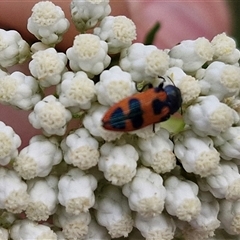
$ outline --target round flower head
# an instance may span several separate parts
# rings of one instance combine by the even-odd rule
[[[116,238],[125,237],[125,239],[132,230],[133,226],[133,220],[131,215],[131,211],[128,204],[126,197],[124,196],[119,188],[113,185],[105,184],[100,190],[97,194],[96,203],[94,207],[96,209],[95,214],[96,219],[99,224],[105,227],[112,238]]]
[[[13,166],[15,170],[22,178],[27,179],[31,179],[38,176],[41,177],[46,177],[51,171],[53,166],[59,164],[62,159],[62,153],[55,138],[53,137],[48,139],[42,135],[36,135],[30,139],[29,145],[22,149],[19,154],[14,160]]]
[[[0,164],[2,165],[6,165],[14,158],[18,155],[18,151],[17,149],[21,144],[21,140],[19,136],[14,131],[10,126],[6,126],[5,123],[4,123],[0,121]]]
[[[40,101],[35,105],[34,109],[29,115],[29,121],[33,126],[34,128],[38,129],[42,128],[45,134],[50,135],[55,134],[60,136],[64,135],[65,131],[66,131],[67,123],[71,120],[72,116],[70,111],[66,109],[65,108],[53,95],[49,95]]]
[[[30,76],[27,76],[20,72],[14,72],[10,75],[0,77],[0,103],[5,104],[10,104],[24,110],[30,110],[41,98],[39,91],[38,83],[37,83],[36,79]]]
[[[125,71],[130,73],[133,81],[138,82],[147,81],[145,82],[150,82],[154,81],[156,77],[164,75],[169,66],[169,57],[167,53],[159,49],[155,46],[151,45],[145,45],[141,43],[133,43],[131,46],[125,49],[121,53],[119,66]]]
[[[0,209],[5,209],[9,212],[14,213],[20,213],[26,209],[28,205],[29,201],[29,196],[27,193],[27,185],[20,177],[16,172],[12,170],[8,170],[7,168],[0,168],[0,193],[1,191],[0,200]]]
[[[53,220],[54,225],[60,228],[62,228],[62,232],[65,238],[68,239],[84,239],[88,232],[88,226],[91,220],[91,216],[89,212],[80,212],[82,213],[76,215],[66,212],[65,208],[60,206],[59,206],[57,211],[54,215]]]
[[[62,79],[61,83],[57,88],[57,92],[59,96],[59,100],[65,107],[76,110],[84,109],[88,109],[91,107],[91,103],[95,95],[95,93],[94,82],[90,79],[88,77],[86,73],[82,71],[80,71],[76,73],[71,72],[67,72],[62,75]]]
[[[74,23],[76,28],[81,32],[83,32],[91,28],[92,28],[101,20],[111,12],[111,8],[109,4],[109,0],[72,0],[71,3],[71,11],[72,19]]]
[[[239,93],[240,87],[240,68],[236,66],[232,65],[229,65],[222,62],[217,61],[213,61],[206,69],[204,75],[202,79],[200,79],[199,83],[201,87],[201,94],[204,95],[214,95],[221,101],[225,98],[237,95]]]
[[[26,215],[29,220],[36,221],[46,221],[49,217],[51,215],[56,211],[58,201],[57,196],[58,189],[57,186],[58,181],[57,177],[53,176],[49,176],[45,178],[37,178],[27,181],[28,188],[28,192],[30,197],[29,203],[26,210]]]
[[[66,70],[66,66],[67,60],[66,55],[63,53],[59,53],[53,48],[47,48],[49,49],[37,51],[36,53],[32,55],[32,60],[29,64],[29,69],[31,73],[39,82],[40,86],[44,87],[48,87],[53,85],[57,85],[60,82],[62,73]]]
[[[99,159],[99,155],[98,146],[99,144],[97,140],[90,135],[88,131],[84,128],[79,128],[79,129],[67,136],[61,143],[61,147],[63,151],[64,155],[64,161],[69,164],[72,164],[77,167],[83,170],[85,170],[97,165]]]
[[[158,215],[162,213],[164,206],[166,194],[166,190],[163,185],[163,179],[159,174],[155,173],[149,169],[144,167],[137,168],[136,174],[132,180],[132,181],[124,185],[122,189],[123,194],[128,198],[129,206],[132,210],[137,212],[145,217],[153,217]]]
[[[57,240],[57,235],[52,231],[50,227],[42,224],[39,224],[35,222],[25,219],[23,220],[19,220],[15,222],[14,223],[10,230],[10,235],[12,240],[27,239],[37,240],[40,239]]]
[[[66,53],[68,58],[70,62],[69,61],[70,68],[74,71],[84,71],[89,74],[91,75],[95,75],[99,74],[110,64],[111,58],[107,55],[108,47],[106,42],[101,40],[98,36],[91,34],[80,34],[75,37],[73,44],[73,46],[68,49]]]
[[[44,44],[49,45],[54,45],[58,43],[62,40],[62,35],[68,30],[69,26],[69,21],[65,18],[65,14],[64,13],[60,7],[53,4],[52,2],[48,1],[43,1],[36,3],[32,9],[32,14],[28,21],[27,27],[29,31],[30,32],[38,39],[42,41]]]
[[[182,69],[186,72],[194,72],[201,68],[206,62],[212,60],[214,51],[211,44],[206,38],[202,37],[195,40],[185,40],[180,43],[172,48],[169,53],[170,57],[174,59],[180,59],[182,62]]]
[[[180,133],[174,137],[174,152],[186,171],[191,172],[198,174],[202,177],[205,177],[214,174],[218,169],[220,159],[220,155],[218,151],[214,148],[212,139],[207,136],[203,137],[198,136],[192,130],[187,130]]]
[[[129,96],[133,95],[136,91],[135,83],[131,80],[131,75],[127,72],[122,71],[121,68],[117,66],[112,66],[109,70],[105,70],[101,73],[100,78],[100,80],[95,86],[96,89],[98,102],[103,105],[110,106]]]
[[[233,64],[233,65],[237,64],[240,58],[240,52],[236,47],[236,43],[234,39],[226,35],[226,33],[222,33],[217,35],[212,39],[211,44],[213,48],[214,52],[213,59],[216,61],[220,61],[224,62],[228,64]]]
[[[239,117],[236,112],[225,104],[220,102],[214,95],[203,97],[199,97],[193,105],[189,106],[184,114],[184,119],[186,124],[190,125],[194,132],[201,136],[211,135],[212,136],[216,136],[225,131],[235,123],[239,122]]]
[[[29,58],[30,54],[30,49],[28,43],[24,40],[23,40],[21,36],[17,31],[13,30],[6,31],[2,29],[0,29],[0,67],[6,68],[15,65],[15,64],[22,63]]]
[[[136,27],[132,20],[124,16],[106,16],[101,22],[99,26],[94,29],[94,34],[98,35],[100,38],[108,43],[108,53],[113,54],[119,53],[123,48],[129,47],[132,43],[132,41],[136,39]]]

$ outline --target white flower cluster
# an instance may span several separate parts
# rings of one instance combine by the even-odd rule
[[[224,33],[218,35],[210,41],[203,37],[195,40],[186,40],[171,49],[162,50],[153,45],[132,42],[136,37],[136,27],[132,21],[124,16],[109,16],[110,8],[108,0],[72,0],[71,11],[73,22],[81,33],[75,37],[73,44],[65,53],[60,53],[53,47],[61,40],[70,25],[61,8],[48,1],[39,2],[33,8],[27,27],[41,42],[30,47],[17,32],[0,29],[0,104],[10,105],[30,112],[28,120],[34,128],[41,129],[42,133],[32,137],[27,145],[19,149],[21,141],[18,131],[0,121],[0,239],[25,240],[56,239],[103,239],[126,238],[130,239],[165,240],[178,239],[193,240],[238,239],[240,234],[240,71],[239,63],[240,52],[236,47],[235,41]],[[141,88],[143,89],[142,104],[146,104],[151,112],[153,98],[160,99],[160,112],[165,104],[164,97],[156,92],[145,99],[144,89],[149,85],[158,86],[163,80],[165,85],[174,85],[180,89],[182,98],[181,115],[178,114],[165,123],[159,123],[128,133],[123,132],[115,132],[104,129],[101,120],[110,106],[116,104],[116,112],[122,108],[118,102],[133,95]],[[25,61],[30,56],[29,69],[31,75],[27,76],[19,71],[11,73],[7,68]],[[125,107],[130,109],[130,113],[123,112],[126,123],[130,115],[142,109],[127,103]],[[152,116],[142,111],[143,120],[151,120]],[[110,117],[109,123],[115,120]]]

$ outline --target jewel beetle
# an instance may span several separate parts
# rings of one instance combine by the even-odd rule
[[[118,131],[127,132],[136,130],[147,126],[153,124],[160,122],[165,121],[170,118],[171,115],[178,111],[182,104],[182,98],[181,94],[180,89],[173,85],[168,85],[163,88],[163,82],[159,84],[159,86],[154,88],[152,87],[145,91],[137,93],[124,99],[110,107],[104,116],[102,120],[102,124],[103,128],[113,131]]]

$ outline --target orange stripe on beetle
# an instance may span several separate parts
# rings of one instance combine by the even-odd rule
[[[147,126],[153,124],[160,122],[165,121],[180,108],[182,103],[182,99],[180,89],[173,85],[168,85],[164,88],[162,82],[158,87],[149,89],[144,92],[137,93],[131,96],[124,99],[110,107],[104,116],[102,120],[103,128],[108,130],[115,131],[127,132],[136,130]]]

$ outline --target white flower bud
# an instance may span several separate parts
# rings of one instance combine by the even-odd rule
[[[195,40],[185,40],[180,43],[172,48],[169,53],[170,57],[174,59],[180,59],[183,63],[182,67],[183,71],[190,72],[194,72],[198,70],[200,68],[208,61],[212,60],[214,51],[213,50],[211,43],[206,38],[202,37]]]
[[[236,66],[232,65],[229,65],[222,62],[214,61],[206,68],[203,78],[199,81],[199,83],[201,87],[201,94],[204,95],[215,95],[221,102],[224,98],[231,97],[238,94],[240,89],[240,68]]]
[[[108,47],[106,42],[101,40],[98,36],[91,34],[81,34],[76,36],[73,43],[73,47],[69,48],[66,53],[69,60],[69,64],[71,69],[74,71],[85,71],[87,74],[92,75],[97,75],[99,74],[110,64],[111,58],[107,55]]]
[[[68,213],[66,211],[64,207],[59,207],[53,218],[53,224],[58,227],[62,228],[62,232],[66,239],[85,239],[88,233],[88,226],[91,220],[91,216],[89,212],[81,212],[80,214],[76,215]]]
[[[94,82],[90,79],[88,77],[86,73],[82,71],[80,71],[76,73],[70,72],[65,72],[62,77],[62,81],[60,85],[58,85],[57,90],[57,92],[59,96],[59,100],[65,107],[77,109],[88,109],[91,107],[91,103],[95,95],[95,91]]]
[[[10,75],[4,76],[5,77],[0,77],[0,102],[3,104],[10,104],[24,110],[30,110],[37,102],[41,100],[41,96],[39,92],[38,81],[37,83],[36,79],[30,76],[27,76],[20,72],[14,72]]]
[[[66,69],[67,58],[65,54],[63,53],[59,53],[53,48],[49,48],[45,50],[41,50],[32,55],[32,59],[33,59],[29,64],[29,69],[31,73],[39,82],[40,86],[44,87],[48,87],[53,85],[57,85],[61,80],[61,76],[62,74]]]
[[[122,189],[123,194],[128,198],[129,206],[131,210],[137,212],[145,217],[153,217],[159,215],[163,211],[166,194],[166,191],[163,185],[163,181],[162,177],[158,174],[153,172],[150,169],[143,167],[140,168],[139,167],[135,176],[132,181],[124,185]]]
[[[211,44],[213,48],[214,52],[214,54],[213,59],[216,61],[220,61],[224,62],[228,64],[233,64],[231,65],[237,64],[240,58],[240,52],[236,47],[236,43],[234,39],[230,37],[227,36],[226,33],[222,33],[217,35],[212,39]]]
[[[109,4],[109,0],[72,0],[71,3],[71,11],[72,19],[74,23],[76,28],[81,32],[83,32],[91,28],[92,28],[101,20],[111,12],[111,8]]]
[[[136,227],[146,239],[156,239],[169,240],[174,239],[174,235],[176,227],[174,222],[172,218],[168,215],[166,213],[162,213],[158,215],[149,217],[143,216],[141,214],[137,213],[135,217],[135,225]]]
[[[38,176],[41,177],[46,177],[51,171],[53,166],[59,163],[62,159],[62,153],[60,149],[59,150],[59,145],[54,138],[47,139],[47,138],[41,135],[36,135],[30,139],[29,145],[22,149],[19,154],[16,158],[13,164],[14,169],[22,178],[26,179],[30,179]]]
[[[65,14],[64,13],[60,7],[55,5],[50,1],[41,1],[37,3],[36,3],[32,9],[32,14],[30,18],[28,19],[27,28],[37,39],[41,40],[44,44],[49,45],[54,45],[62,41],[62,36],[68,29],[70,24],[68,20],[65,18]]]
[[[21,140],[19,136],[14,131],[10,126],[6,126],[5,123],[0,121],[0,164],[2,165],[6,165],[14,158],[18,155],[18,148],[21,144]]]
[[[77,167],[83,170],[84,170],[88,169],[98,164],[99,159],[99,155],[98,146],[99,144],[97,140],[90,135],[88,131],[84,128],[79,128],[79,129],[69,135],[66,138],[65,137],[61,143],[61,147],[63,151],[64,155],[64,161],[68,164],[73,164],[73,166]]]
[[[142,152],[140,155],[141,157],[141,161],[144,165],[148,167],[152,167],[155,172],[158,173],[163,173],[170,172],[176,165],[176,160],[175,156],[173,152],[173,144],[171,140],[169,139],[169,135],[168,131],[164,129],[161,129],[158,131],[151,137],[144,139],[139,138],[138,142],[138,146]]]
[[[30,49],[28,43],[24,40],[23,40],[21,36],[18,32],[14,30],[6,31],[2,29],[0,29],[0,66],[4,68],[6,68],[14,65],[20,63],[22,63],[29,58],[30,54]]]
[[[61,205],[66,207],[66,212],[75,215],[81,214],[83,212],[88,212],[90,208],[94,205],[95,201],[95,197],[93,192],[97,186],[97,180],[92,175],[84,173],[82,170],[74,168],[67,172],[66,174],[62,175],[58,183],[58,190],[59,188],[58,198]]]
[[[57,235],[52,231],[50,227],[42,224],[39,224],[35,222],[25,219],[23,220],[19,220],[15,222],[14,223],[10,230],[10,235],[12,240],[28,239],[35,240],[45,239],[52,240],[57,240]]]
[[[9,238],[9,233],[8,229],[6,229],[2,227],[0,227],[0,239],[3,240],[8,240]]]
[[[174,176],[169,176],[165,181],[166,195],[165,204],[165,208],[168,213],[173,216],[175,216],[179,219],[188,222],[197,217],[200,212],[201,208],[201,203],[198,197],[197,198],[198,190],[198,185],[191,181],[187,180],[181,180]]]
[[[221,222],[221,227],[228,233],[232,236],[233,235],[237,235],[235,239],[238,239],[240,232],[240,200],[234,201],[224,199],[220,201],[220,209],[218,217]]]
[[[132,43],[132,41],[136,39],[136,27],[132,20],[124,16],[106,16],[101,22],[99,26],[94,29],[94,34],[99,36],[100,38],[108,43],[108,53],[113,54],[119,53],[120,52],[125,48],[129,47]]]
[[[218,173],[209,176],[205,178],[198,178],[198,184],[201,190],[204,191],[210,191],[214,196],[214,197],[222,199],[224,198],[232,201],[240,199],[240,187],[239,189],[240,181],[240,176],[237,165],[232,161],[222,161],[219,165],[220,169],[219,169]]]
[[[92,135],[96,137],[100,137],[104,139],[106,141],[112,141],[118,139],[122,136],[123,133],[121,132],[117,132],[105,130],[102,126],[102,119],[104,114],[107,110],[108,108],[105,106],[100,105],[96,103],[95,103],[84,117],[83,120],[83,124],[84,126],[91,134]]]
[[[97,94],[98,102],[103,105],[110,106],[118,102],[123,99],[136,93],[136,88],[135,83],[131,80],[131,75],[127,72],[122,71],[120,67],[118,66],[114,66],[109,69],[110,70],[105,70],[101,73],[100,78],[100,80],[95,86]]]
[[[64,135],[66,131],[67,123],[71,120],[72,116],[70,111],[65,108],[59,101],[57,98],[52,95],[49,95],[37,103],[34,107],[33,111],[29,114],[29,121],[33,126],[34,128],[38,129],[42,128],[44,132],[46,135],[50,135],[55,134],[60,136]]]
[[[187,130],[180,133],[174,137],[174,152],[182,164],[184,169],[188,172],[198,174],[202,177],[205,177],[215,173],[218,169],[220,159],[220,155],[216,149],[214,148],[212,139],[206,136],[205,137],[201,137],[197,135],[191,130]]]
[[[28,192],[30,197],[30,200],[26,210],[26,215],[29,220],[36,221],[46,221],[49,217],[51,215],[56,211],[58,200],[57,196],[58,190],[57,186],[58,182],[58,181],[57,177],[51,175],[47,177],[43,179],[44,178],[36,178],[32,180],[27,181],[28,188]]]
[[[225,104],[220,102],[214,95],[207,96],[199,97],[198,98],[195,103],[188,107],[184,115],[184,119],[186,124],[190,125],[193,131],[197,133],[200,136],[204,136],[208,135],[212,136],[216,136],[225,131],[235,123],[239,122],[239,117],[236,112]]]
[[[180,90],[183,103],[183,104],[187,105],[191,104],[194,100],[196,100],[199,95],[201,91],[200,85],[198,81],[193,77],[189,75],[186,74],[181,68],[177,67],[170,67],[166,72],[166,76],[169,76],[170,78],[174,83]]]
[[[20,213],[26,209],[28,205],[29,200],[29,196],[27,193],[27,185],[20,177],[17,173],[12,170],[9,170],[5,168],[0,168],[0,183],[1,181],[0,190],[1,194],[0,195],[0,209],[5,209],[10,212],[13,213]]]
[[[130,182],[136,173],[137,162],[138,158],[138,153],[133,146],[129,144],[121,145],[117,146],[112,143],[106,143],[101,146],[100,151],[101,154],[99,159],[98,166],[99,170],[103,172],[104,173],[104,177],[114,185],[119,185],[119,186],[127,183]]]
[[[112,238],[127,237],[132,230],[133,226],[133,220],[131,216],[131,211],[128,206],[127,199],[123,195],[118,187],[111,185],[106,184],[101,190],[97,196],[96,203],[94,207],[96,210],[95,216],[97,221],[100,225],[105,227]]]
[[[145,81],[146,82],[150,82],[154,81],[156,77],[164,75],[169,66],[169,57],[167,53],[153,45],[145,45],[141,43],[133,43],[130,47],[125,49],[121,53],[119,66],[125,71],[130,73],[132,77],[132,81],[139,82]]]
[[[218,150],[222,158],[226,160],[236,159],[240,159],[240,147],[239,149],[240,143],[240,126],[235,126],[237,127],[231,127],[224,132],[214,138],[213,139],[215,147],[219,149]]]

